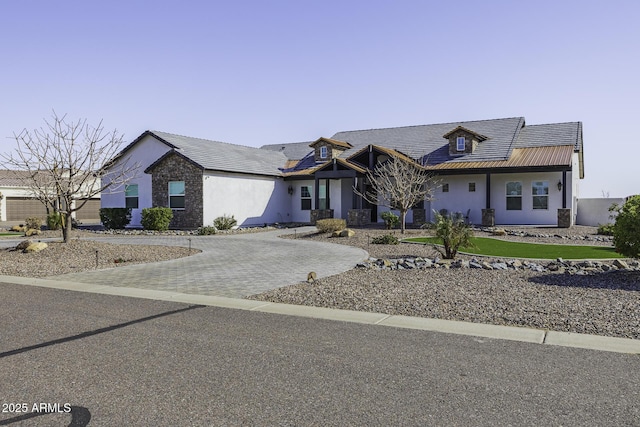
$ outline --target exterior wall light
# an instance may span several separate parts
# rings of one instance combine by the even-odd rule
[[[558,191],[561,191],[563,187],[563,185],[561,181],[559,181],[557,185]]]
[[[288,190],[287,190],[289,195],[293,195],[294,191],[294,189],[292,185],[290,185],[288,186]]]

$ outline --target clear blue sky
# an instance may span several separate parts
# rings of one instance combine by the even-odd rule
[[[13,132],[40,127],[53,111],[97,123],[101,118],[108,129],[118,128],[128,143],[146,129],[150,129],[252,146],[274,143],[308,141],[340,131],[522,116],[531,124],[583,121],[586,177],[580,184],[580,197],[599,197],[606,191],[612,198],[640,193],[640,143],[636,128],[640,115],[640,1],[513,1],[509,0],[461,1],[303,1],[115,1],[23,1],[0,0],[0,153],[14,148]]]

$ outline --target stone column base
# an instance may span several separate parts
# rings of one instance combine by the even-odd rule
[[[426,210],[423,208],[414,208],[413,210],[412,208],[413,220],[413,224],[417,225],[421,225],[425,223],[426,221]]]
[[[324,219],[332,218],[334,217],[334,213],[333,209],[314,209],[316,210],[311,210],[310,215],[310,222],[315,225],[317,221],[317,220]]]
[[[571,209],[565,208],[560,208],[557,213],[557,217],[558,225],[559,228],[567,228],[571,227]]]
[[[369,225],[371,222],[370,217],[371,219],[371,209],[350,209],[348,211],[347,226],[360,226]]]
[[[487,227],[491,227],[495,226],[495,209],[491,208],[489,209],[482,209],[482,226]]]

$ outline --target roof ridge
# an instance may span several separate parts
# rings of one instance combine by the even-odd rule
[[[518,119],[523,119],[523,116],[515,116],[509,117],[492,119],[472,120],[435,123],[416,125],[412,125],[391,127],[375,128],[354,130],[344,131],[340,131],[333,134],[335,135],[341,133],[359,132],[368,131],[386,130],[395,129],[401,129],[421,127],[429,126],[448,125],[452,125],[462,123],[475,123],[484,122],[505,120]]]
[[[528,127],[545,126],[563,124],[580,124],[583,122],[579,121],[566,121],[568,122],[564,122],[546,123],[542,123],[530,125],[528,123],[525,127],[524,125],[525,128]]]
[[[155,134],[159,133],[178,137],[197,140],[201,141],[217,143],[237,147],[249,149],[259,149],[261,148],[239,144],[227,142],[222,141],[190,136],[161,131],[156,131],[150,130],[149,132]],[[180,149],[183,147],[177,147]]]

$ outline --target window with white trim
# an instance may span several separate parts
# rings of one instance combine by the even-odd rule
[[[169,207],[172,209],[185,209],[185,181],[171,181],[168,183],[169,199]]]
[[[320,149],[320,158],[324,159],[327,158],[328,151],[326,146],[321,146]]]
[[[522,210],[522,182],[506,182],[506,210]]]
[[[457,151],[465,151],[466,141],[465,137],[462,136],[458,136],[456,140]]]
[[[301,186],[301,210],[311,210],[312,203],[311,194],[311,187],[309,186]]]
[[[125,207],[128,208],[137,209],[139,205],[138,202],[138,184],[129,184],[125,186]]]
[[[548,210],[548,203],[549,185],[549,181],[538,181],[532,183],[532,187],[533,207],[534,210]]]

